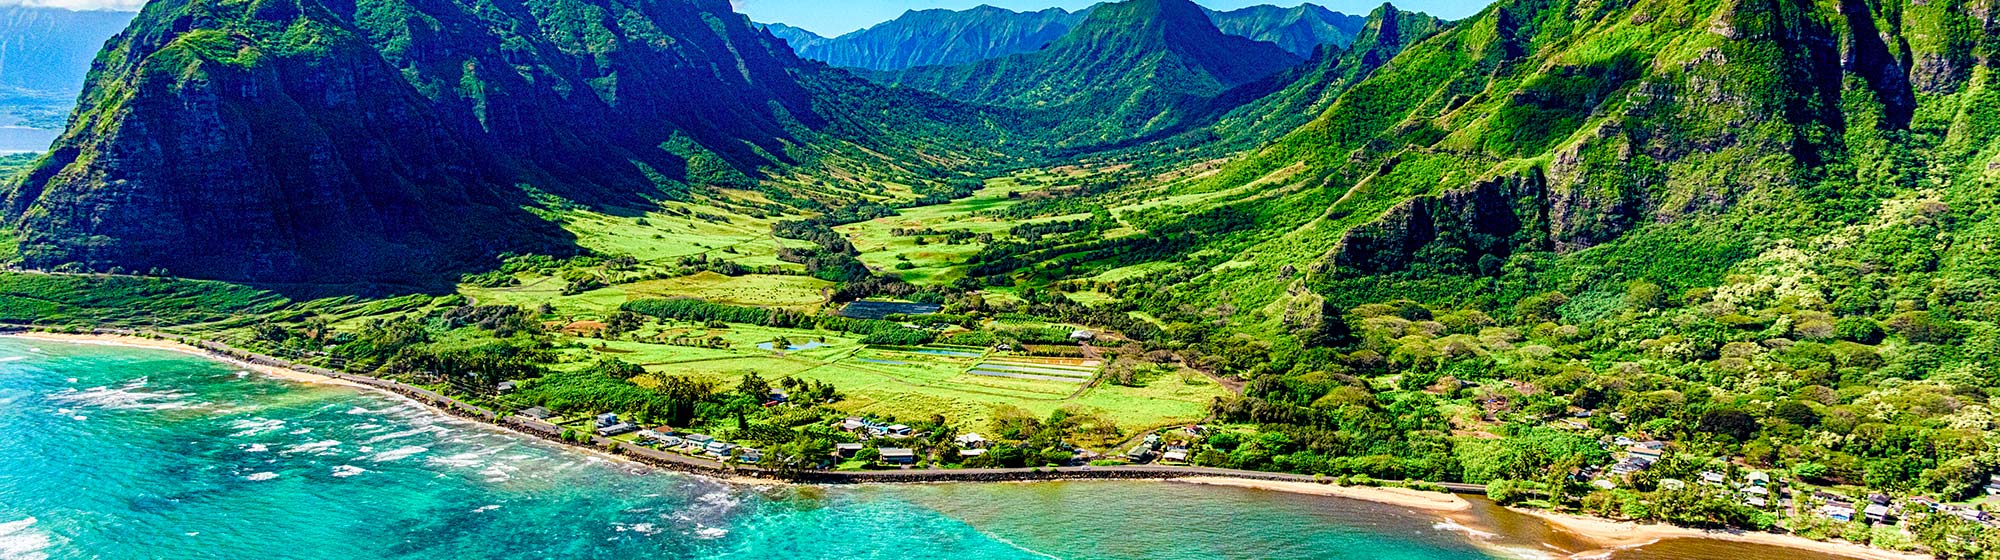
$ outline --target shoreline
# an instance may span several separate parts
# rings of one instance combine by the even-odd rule
[[[1455,494],[1441,493],[1394,487],[1345,486],[1307,482],[1264,480],[1216,476],[1196,476],[1166,480],[1178,483],[1239,488],[1307,495],[1333,497],[1402,507],[1429,512],[1463,512],[1472,509],[1474,504]]]
[[[1580,515],[1514,507],[1506,507],[1511,511],[1548,522],[1551,527],[1595,544],[1598,549],[1571,554],[1570,558],[1594,558],[1613,551],[1642,547],[1662,541],[1677,539],[1697,539],[1762,545],[1829,554],[1861,560],[1933,560],[1933,556],[1910,552],[1896,551],[1843,541],[1818,541],[1794,535],[1755,531],[1707,530],[1660,524],[1646,524],[1589,517]]]
[[[1150,481],[1237,488],[1333,498],[1396,506],[1457,519],[1475,506],[1460,495],[1397,487],[1339,486],[1300,475],[1178,467],[1134,468],[1075,467],[1056,469],[941,470],[810,473],[802,480],[777,479],[759,469],[746,469],[696,458],[677,456],[663,464],[658,457],[636,457],[627,452],[610,452],[598,446],[565,441],[510,421],[510,415],[470,416],[462,410],[404,394],[396,382],[363,377],[368,383],[239,358],[234,353],[283,364],[291,363],[224,346],[203,347],[173,339],[104,332],[84,334],[23,330],[0,332],[0,336],[57,343],[162,350],[191,355],[241,367],[277,380],[374,392],[415,403],[427,411],[511,435],[546,441],[619,462],[739,485],[809,485],[1045,482],[1101,480]],[[1571,554],[1569,558],[1598,558],[1618,550],[1638,548],[1669,539],[1694,539],[1764,545],[1826,553],[1861,560],[1926,560],[1934,557],[1845,542],[1826,542],[1770,532],[1705,530],[1602,519],[1547,511],[1507,507],[1511,511],[1540,519],[1556,529],[1597,545],[1597,549]],[[1472,491],[1465,485],[1445,484],[1453,492]]]
[[[276,379],[312,385],[322,385],[366,389],[370,387],[350,381],[283,367],[254,363],[225,356],[194,346],[170,339],[98,333],[91,334],[59,333],[36,331],[5,333],[10,337],[59,343],[149,349],[171,351],[206,358],[249,370]]]

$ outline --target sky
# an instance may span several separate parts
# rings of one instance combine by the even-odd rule
[[[965,9],[984,4],[1015,10],[1037,10],[1053,7],[1077,10],[1094,4],[1101,0],[732,0],[736,8],[758,22],[787,24],[827,36],[835,36],[894,19],[909,10],[934,8]],[[1425,12],[1447,19],[1457,19],[1472,15],[1489,4],[1491,0],[1391,0],[1400,8]],[[0,6],[58,7],[83,10],[90,9],[136,10],[145,0],[0,0]],[[1345,13],[1365,15],[1381,4],[1383,0],[1313,0],[1314,3]],[[1298,5],[1301,0],[1195,0],[1201,4],[1216,9],[1229,10],[1257,4]]]
[[[111,10],[136,11],[144,4],[146,0],[0,0],[0,6],[21,6],[66,8],[76,10]]]
[[[1095,4],[1101,0],[733,0],[737,10],[762,23],[782,23],[806,29],[824,36],[835,36],[894,19],[909,10],[934,8],[965,9],[984,4],[1020,11],[1059,7],[1073,11]],[[1390,0],[1399,8],[1424,12],[1447,19],[1458,19],[1472,15],[1489,4],[1491,0]],[[1312,2],[1336,11],[1358,15],[1366,15],[1382,4],[1384,0],[1313,0]],[[1297,6],[1302,0],[1194,0],[1198,3],[1213,9],[1227,10],[1261,4]],[[117,1],[113,0],[43,0],[48,1]]]

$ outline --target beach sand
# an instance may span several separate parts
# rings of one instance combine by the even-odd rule
[[[1853,543],[1818,541],[1792,535],[1747,531],[1703,530],[1665,525],[1625,522],[1521,508],[1508,508],[1516,512],[1545,520],[1558,529],[1597,544],[1604,549],[1573,554],[1570,558],[1595,558],[1613,550],[1643,546],[1664,540],[1684,538],[1716,540],[1764,545],[1804,550],[1866,560],[1931,560],[1933,556],[1893,551]]]
[[[309,384],[365,388],[357,383],[285,368],[248,363],[210,352],[203,349],[170,340],[110,334],[81,334],[34,332],[24,332],[5,335],[25,339],[76,344],[86,344],[167,350],[200,356],[220,361],[273,378]]]
[[[1273,481],[1223,477],[1190,477],[1171,480],[1175,482],[1244,488],[1360,500],[1435,512],[1457,512],[1472,509],[1471,502],[1452,494],[1423,491],[1404,488],[1352,486],[1342,486],[1304,482]]]

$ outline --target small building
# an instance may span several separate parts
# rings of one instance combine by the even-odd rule
[[[1713,471],[1699,473],[1703,484],[1718,486],[1725,484],[1726,480],[1726,476],[1721,473]]]
[[[835,443],[835,454],[840,457],[845,458],[851,458],[858,454],[860,450],[864,448],[864,445],[860,443]]]
[[[676,436],[665,436],[659,440],[660,446],[666,448],[675,448],[683,446],[687,443],[683,438]]]
[[[1613,444],[1619,447],[1629,447],[1635,445],[1637,441],[1625,436],[1619,436],[1613,439]]]
[[[1746,474],[1746,479],[1751,485],[1761,487],[1769,487],[1771,480],[1769,474],[1759,471],[1754,471]]]
[[[1605,479],[1596,479],[1591,484],[1592,486],[1601,490],[1611,490],[1617,488],[1617,484],[1611,480]],[[1662,488],[1665,488],[1665,481],[1662,481]]]
[[[916,461],[916,455],[913,449],[906,448],[880,448],[879,452],[882,462],[890,464],[914,464]]]
[[[1994,475],[1989,477],[1989,481],[1985,488],[1987,494],[1991,496],[2000,496],[2000,475]]]
[[[762,461],[763,455],[760,449],[749,448],[744,448],[738,458],[739,462],[747,464],[756,464]]]
[[[519,411],[519,415],[539,420],[547,420],[554,417],[554,413],[546,407],[537,406]]]
[[[1651,462],[1656,462],[1663,457],[1663,448],[1649,446],[1644,443],[1627,448],[1627,452],[1634,458],[1642,458],[1647,459]]]
[[[901,424],[888,426],[882,430],[885,434],[897,437],[906,437],[912,434],[912,430],[909,426]]]
[[[1126,454],[1126,458],[1134,462],[1145,462],[1151,459],[1154,453],[1154,447],[1142,444],[1134,447]]]
[[[1160,461],[1166,463],[1187,463],[1189,459],[1188,448],[1183,446],[1168,446],[1161,455]]]
[[[698,451],[716,439],[712,436],[701,434],[692,434],[685,436],[686,445]]]
[[[640,426],[627,422],[621,422],[615,414],[606,413],[598,416],[595,423],[596,431],[600,436],[609,437],[638,431]]]
[[[1883,523],[1889,520],[1891,516],[1891,510],[1887,505],[1879,504],[1870,504],[1864,508],[1863,513],[1866,519],[1872,523]]]
[[[1763,497],[1767,497],[1771,494],[1767,487],[1757,486],[1746,486],[1741,491],[1744,495]]]
[[[958,436],[953,440],[961,449],[971,449],[982,448],[986,446],[988,442],[984,437],[976,433],[966,433]]]
[[[1070,334],[1069,339],[1073,342],[1090,342],[1095,340],[1097,336],[1094,332],[1087,330],[1076,330]]]
[[[959,455],[963,458],[979,457],[984,455],[989,451],[984,448],[968,448],[959,450]]]
[[[1744,504],[1752,507],[1762,509],[1768,507],[1769,501],[1765,498],[1752,496],[1744,499]]]
[[[846,419],[840,424],[840,428],[846,431],[855,432],[863,430],[868,424],[862,418],[851,417]]]
[[[708,442],[704,447],[705,454],[717,457],[723,457],[727,456],[729,452],[737,447],[736,445],[718,440]]]
[[[496,384],[495,389],[496,393],[502,395],[514,393],[518,387],[516,381],[503,381]]]
[[[1851,505],[1840,503],[1829,503],[1821,508],[1821,514],[1832,520],[1839,522],[1851,522],[1854,518],[1856,512]]]
[[[1669,479],[1661,479],[1658,483],[1658,487],[1663,490],[1677,491],[1686,489],[1687,485],[1685,481],[1678,479]]]

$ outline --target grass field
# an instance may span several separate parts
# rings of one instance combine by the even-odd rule
[[[521,285],[501,288],[485,288],[467,285],[461,286],[459,292],[484,305],[512,305],[534,308],[548,302],[560,314],[569,316],[606,314],[616,310],[622,304],[633,299],[668,297],[693,297],[719,303],[766,307],[778,307],[810,311],[818,308],[823,302],[822,290],[832,286],[831,282],[800,276],[750,275],[730,277],[708,271],[684,277],[627,283],[572,295],[562,295],[563,281],[552,277],[526,277]]]
[[[962,264],[986,246],[980,243],[946,244],[943,235],[923,236],[927,243],[919,245],[918,237],[892,235],[895,229],[928,229],[942,231],[964,230],[975,235],[982,234],[1004,237],[1016,225],[1033,222],[1074,219],[1078,216],[1053,217],[1019,221],[975,215],[982,212],[1002,209],[1018,203],[1010,194],[1036,190],[1044,187],[1025,184],[1015,177],[994,179],[970,197],[945,204],[908,209],[898,215],[836,228],[862,252],[861,260],[871,267],[898,274],[907,281],[917,284],[949,282],[963,276]],[[898,269],[898,265],[908,262],[914,268]]]
[[[1202,377],[1156,379],[1142,388],[1086,383],[1098,367],[1075,360],[983,356],[968,349],[867,347],[852,338],[834,333],[734,325],[726,329],[710,329],[700,325],[674,324],[641,329],[640,338],[648,340],[685,336],[704,339],[716,335],[729,343],[722,349],[671,346],[657,342],[576,338],[580,346],[564,350],[570,364],[583,365],[604,356],[644,365],[650,376],[683,375],[706,379],[730,388],[746,373],[754,372],[770,380],[790,377],[833,383],[847,398],[835,407],[850,413],[868,413],[916,420],[939,412],[969,431],[987,429],[997,409],[1014,406],[1042,416],[1061,408],[1076,407],[1104,416],[1129,432],[1204,418],[1209,401],[1226,390]],[[972,369],[993,366],[1049,369],[1064,380],[1025,379],[972,374]],[[781,336],[796,345],[814,342],[825,346],[782,353],[757,347]],[[975,355],[967,356],[926,353],[934,350]],[[643,385],[653,382],[648,376],[633,380]]]

